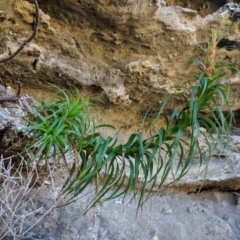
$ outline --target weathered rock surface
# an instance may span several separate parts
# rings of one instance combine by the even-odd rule
[[[233,134],[230,138],[230,143],[228,156],[224,151],[214,153],[208,167],[207,175],[205,177],[203,171],[199,166],[199,160],[196,155],[196,160],[188,174],[182,180],[178,185],[172,185],[165,186],[157,193],[153,194],[151,198],[144,204],[137,214],[137,199],[133,199],[133,193],[130,192],[123,204],[120,197],[100,205],[95,209],[89,211],[86,215],[82,216],[90,199],[95,194],[91,185],[80,197],[78,201],[65,207],[54,209],[31,229],[24,234],[21,239],[28,240],[38,240],[81,239],[85,240],[96,239],[102,240],[125,239],[144,239],[155,240],[162,239],[170,240],[175,239],[190,240],[194,239],[201,240],[224,240],[226,239],[235,240],[239,239],[240,233],[239,221],[240,207],[239,177],[240,169],[239,161],[240,157],[239,151],[240,143],[240,137]],[[54,184],[48,180],[44,182],[45,184],[40,188],[38,184],[27,194],[27,197],[16,203],[22,213],[23,225],[23,231],[30,227],[49,210],[56,200],[57,194],[61,189],[67,171],[63,168],[59,168],[54,176]],[[197,193],[204,178],[205,182],[201,193]],[[1,190],[5,186],[0,186],[0,193],[2,194]],[[202,148],[206,147],[202,141]],[[21,224],[21,217],[17,221]],[[3,225],[0,221],[0,230]],[[22,183],[19,187],[24,189]],[[26,201],[29,197],[32,201]],[[18,194],[17,190],[14,195]],[[0,210],[0,218],[2,213]]]
[[[44,239],[58,240],[73,239],[90,240],[94,239],[103,240],[129,240],[127,239],[156,240],[160,239],[169,240],[190,240],[194,239],[199,240],[238,240],[240,235],[239,220],[240,212],[237,197],[232,193],[213,191],[208,191],[197,194],[188,194],[171,190],[157,196],[153,196],[136,215],[136,204],[135,200],[130,201],[132,196],[127,197],[125,205],[121,203],[122,199],[118,199],[103,204],[96,209],[95,223],[93,226],[93,211],[88,212],[86,216],[80,216],[84,211],[84,207],[87,200],[84,199],[66,207],[56,210],[43,221],[39,223],[36,227],[27,233],[23,239],[29,239],[40,240]],[[45,210],[51,201],[51,191],[45,189],[44,194],[40,195],[38,200],[34,207],[39,207],[43,206]],[[30,222],[27,222],[30,227],[36,218]],[[41,196],[48,196],[48,200],[42,198]]]
[[[186,58],[192,56],[201,58],[204,56],[196,44],[206,44],[205,36],[209,36],[212,28],[217,28],[220,35],[233,42],[231,46],[220,45],[218,56],[218,60],[227,60],[239,68],[239,20],[232,20],[227,9],[218,9],[226,3],[225,1],[200,1],[128,0],[121,1],[113,0],[46,1],[39,0],[41,21],[40,28],[37,37],[13,60],[0,64],[0,77],[9,84],[15,85],[19,76],[27,88],[45,89],[47,81],[62,86],[73,84],[98,94],[105,103],[107,117],[101,119],[116,121],[122,124],[136,121],[134,113],[145,111],[150,105],[158,106],[167,94],[173,91],[173,86],[179,81],[187,78],[191,72],[197,70],[197,66]],[[67,207],[56,210],[27,234],[23,239],[145,239],[184,239],[188,240],[197,239],[201,240],[240,239],[239,204],[240,175],[239,137],[231,136],[229,160],[215,154],[209,166],[204,188],[212,190],[195,195],[204,179],[197,159],[190,173],[171,192],[169,188],[146,203],[142,213],[135,218],[136,203],[133,201],[123,208],[120,198],[97,207],[96,224],[92,227],[91,211],[85,217],[81,217],[87,200],[85,199]],[[19,0],[1,0],[0,9],[0,59],[9,55],[30,35],[34,24],[34,8],[31,1]],[[239,108],[239,73],[228,71],[228,78],[222,80],[230,83],[235,94],[233,108]],[[42,206],[46,209],[53,199],[51,188],[47,187],[37,195],[38,199],[34,204]],[[0,111],[0,118],[7,118]],[[2,126],[7,126],[1,120]],[[126,202],[130,201],[130,195]]]
[[[65,0],[60,3],[54,0],[49,2],[39,0],[41,21],[40,29],[35,41],[29,44],[19,56],[11,61],[0,65],[0,76],[9,83],[13,83],[18,76],[29,87],[35,87],[46,88],[46,81],[61,85],[73,84],[85,87],[98,87],[107,97],[113,103],[135,111],[145,110],[150,105],[159,105],[166,94],[173,91],[172,87],[181,80],[185,79],[191,71],[196,70],[196,65],[186,58],[192,56],[201,58],[201,52],[197,45],[206,43],[205,36],[210,36],[211,28],[217,28],[220,36],[224,36],[231,40],[237,41],[239,32],[238,21],[232,21],[229,17],[229,11],[222,9],[214,12],[226,2],[222,1],[212,1],[212,3],[199,1],[167,1],[161,0],[155,1],[145,0],[133,1],[129,0],[123,1],[77,1]],[[6,56],[14,51],[31,33],[34,20],[34,7],[30,2],[23,0],[1,0],[1,34],[0,57]],[[234,48],[231,52],[222,47],[219,52],[219,60],[227,60],[239,67],[239,50]],[[206,10],[213,13],[204,17],[198,15],[197,9],[202,13]],[[236,105],[240,99],[236,95]]]

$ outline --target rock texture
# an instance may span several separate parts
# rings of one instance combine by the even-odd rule
[[[198,194],[188,194],[169,190],[159,196],[153,196],[143,207],[137,214],[135,200],[131,201],[131,196],[126,199],[126,203],[122,204],[122,199],[118,199],[105,203],[101,206],[97,207],[94,226],[93,223],[94,219],[92,210],[85,215],[81,217],[87,200],[83,199],[69,206],[53,211],[52,214],[25,235],[22,239],[31,239],[38,240],[42,239],[61,240],[69,239],[90,240],[94,239],[99,240],[126,240],[130,239],[137,240],[176,240],[190,240],[194,239],[199,240],[235,240],[239,239],[240,228],[239,227],[239,207],[236,196],[232,193],[213,191],[208,191]],[[45,190],[44,194],[49,197],[48,202],[40,196],[37,203],[34,207],[43,207],[45,210],[50,202],[51,190]],[[36,216],[32,221],[27,222],[30,226],[37,218]]]
[[[41,20],[40,29],[35,41],[29,44],[19,56],[11,61],[0,65],[0,76],[9,83],[14,83],[18,76],[29,87],[35,87],[45,88],[47,82],[63,85],[73,84],[84,87],[96,88],[106,96],[109,101],[132,111],[145,111],[150,104],[158,106],[166,95],[175,89],[171,88],[178,82],[186,78],[190,72],[197,69],[195,64],[190,62],[187,57],[192,56],[201,58],[201,52],[197,45],[206,43],[205,36],[210,36],[211,28],[218,28],[220,36],[224,36],[236,42],[239,34],[238,21],[229,20],[229,11],[222,9],[215,11],[227,2],[221,1],[215,1],[211,3],[203,1],[184,1],[144,0],[134,1],[130,0],[122,1],[109,0],[95,1],[87,0],[75,1],[69,0],[48,2],[39,0]],[[0,9],[1,17],[1,34],[0,57],[6,56],[17,48],[21,42],[29,36],[32,30],[34,19],[34,5],[25,0],[2,0]],[[228,52],[225,48],[221,48],[219,54],[219,60],[227,60],[239,67],[238,48]],[[201,14],[211,12],[212,14],[205,16],[199,16],[198,10]],[[237,96],[236,102],[240,101]]]
[[[158,107],[168,93],[174,91],[173,86],[182,80],[188,79],[191,72],[199,70],[197,66],[188,60],[189,55],[199,58],[205,57],[196,44],[206,45],[205,36],[210,36],[211,28],[217,28],[220,36],[225,36],[219,47],[218,59],[227,61],[240,68],[239,55],[239,20],[230,18],[230,11],[223,6],[227,1],[149,0],[77,0],[49,1],[39,0],[41,23],[37,37],[13,60],[0,64],[0,77],[10,85],[16,86],[18,76],[28,89],[35,88],[35,94],[45,90],[48,82],[61,86],[75,85],[82,89],[96,94],[104,101],[105,115],[98,118],[102,121],[115,121],[121,124],[132,123],[134,131],[139,127],[133,124],[140,112],[141,119],[148,106]],[[209,166],[203,190],[212,190],[195,195],[203,180],[197,157],[196,162],[191,171],[176,188],[163,191],[160,196],[154,196],[145,206],[142,213],[135,217],[136,203],[129,198],[126,202],[131,202],[123,208],[120,198],[97,207],[95,226],[91,226],[93,220],[90,212],[85,217],[81,217],[87,200],[83,199],[75,204],[54,211],[43,221],[25,235],[22,239],[110,239],[167,239],[202,240],[239,239],[240,233],[239,220],[240,208],[239,203],[240,175],[239,154],[240,139],[234,134],[231,138],[231,151],[228,159],[217,152],[212,156],[213,160]],[[9,55],[30,35],[34,24],[34,8],[31,1],[21,0],[1,0],[0,11],[0,59]],[[32,203],[33,207],[26,208],[26,212],[42,205],[45,211],[55,198],[50,186],[45,187],[36,196],[38,200]],[[239,108],[239,73],[229,71],[222,81],[229,82],[235,94],[233,108]],[[8,119],[0,111],[0,118]],[[25,223],[31,225],[33,220]],[[6,120],[11,123],[12,119]],[[35,220],[40,216],[36,215]]]
[[[227,240],[225,239],[235,240],[239,239],[240,231],[239,223],[240,205],[240,194],[237,190],[228,192],[215,190],[205,190],[198,194],[193,192],[179,191],[179,189],[169,187],[158,194],[152,195],[139,211],[136,213],[137,202],[133,197],[133,193],[129,193],[124,202],[121,197],[115,199],[104,203],[89,211],[86,215],[82,215],[85,211],[89,198],[93,196],[94,192],[91,186],[81,195],[79,200],[65,207],[53,209],[49,214],[42,219],[44,215],[55,203],[57,192],[61,190],[61,184],[66,171],[60,168],[54,178],[54,186],[51,181],[46,181],[40,188],[38,184],[23,196],[18,194],[24,190],[24,181],[13,191],[12,185],[8,185],[10,191],[3,191],[0,185],[0,192],[12,194],[12,199],[19,195],[15,214],[13,219],[17,221],[12,224],[17,228],[22,223],[22,229],[25,233],[21,236],[23,240],[66,240],[64,239],[73,240],[77,239],[84,240],[124,240],[132,239],[149,240],[171,240],[175,239],[186,240]],[[216,163],[210,167],[217,170]],[[3,222],[0,222],[0,229],[4,226]],[[213,181],[211,172],[208,176]],[[219,183],[224,182],[218,179]],[[12,239],[6,237],[2,239]]]

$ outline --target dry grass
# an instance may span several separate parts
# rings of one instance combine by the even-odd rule
[[[43,178],[39,176],[37,168],[32,165],[31,167],[27,166],[26,162],[23,158],[19,165],[15,166],[11,158],[4,159],[2,157],[0,160],[0,231],[0,239],[21,239],[24,235],[44,218],[50,211],[57,206],[57,202],[53,202],[53,203],[48,209],[44,209],[41,205],[40,207],[35,204],[36,196],[42,188],[47,181],[52,183],[50,185],[54,187],[52,172],[50,171],[48,175]],[[31,221],[31,226],[27,225]]]

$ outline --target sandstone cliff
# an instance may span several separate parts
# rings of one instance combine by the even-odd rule
[[[19,76],[25,87],[45,89],[48,82],[64,86],[73,84],[98,94],[107,106],[117,105],[126,111],[137,112],[144,111],[151,105],[158,106],[167,94],[174,91],[173,87],[180,81],[188,79],[190,72],[198,70],[196,64],[189,61],[188,57],[202,58],[202,53],[197,44],[206,44],[205,37],[210,35],[211,28],[217,28],[220,36],[238,43],[239,33],[238,21],[230,19],[230,11],[224,8],[217,9],[224,5],[225,1],[210,1],[212,2],[193,1],[135,0],[127,0],[123,1],[107,0],[98,1],[84,0],[78,1],[66,0],[61,2],[54,0],[48,2],[40,0],[39,4],[41,10],[40,14],[41,20],[40,29],[35,40],[25,47],[24,51],[13,60],[0,65],[0,76],[7,82],[13,84]],[[1,31],[0,57],[6,56],[14,51],[31,33],[34,22],[34,7],[32,3],[24,0],[2,0],[0,9]],[[224,47],[219,50],[218,60],[226,60],[239,67],[240,63],[238,58],[239,52],[238,47],[232,48],[230,52]],[[238,75],[235,75],[231,83],[237,93]],[[238,94],[234,101],[239,102]]]

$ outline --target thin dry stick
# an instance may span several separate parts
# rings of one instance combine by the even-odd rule
[[[21,95],[21,89],[22,85],[19,78],[18,79],[18,89],[17,90],[16,97],[20,97]]]
[[[17,101],[31,98],[30,96],[26,95],[27,96],[17,97],[19,96],[14,96],[0,97],[0,103],[9,102],[14,102],[12,103],[17,102],[19,102]]]
[[[20,46],[14,53],[7,57],[2,59],[0,59],[0,63],[2,63],[12,59],[16,56],[23,50],[25,46],[29,44],[35,37],[38,31],[40,21],[39,12],[39,6],[37,0],[34,0],[34,3],[36,11],[35,13],[36,15],[36,20],[34,26],[33,32],[31,36],[25,41],[20,45]]]

